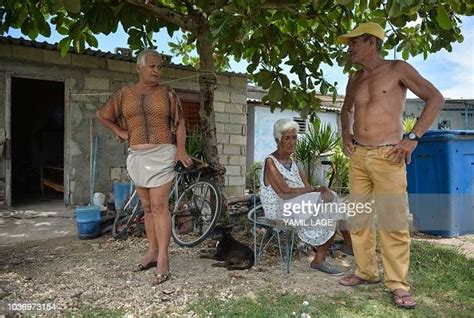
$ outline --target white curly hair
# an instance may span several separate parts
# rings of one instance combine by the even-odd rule
[[[273,128],[273,135],[275,139],[276,142],[279,142],[282,135],[284,131],[294,130],[298,131],[300,127],[298,123],[291,119],[281,119],[277,121],[276,121]]]

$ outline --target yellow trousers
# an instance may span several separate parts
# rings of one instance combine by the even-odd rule
[[[350,159],[350,167],[349,182],[352,204],[361,205],[351,220],[351,235],[356,265],[355,274],[363,279],[370,280],[379,279],[376,256],[376,229],[379,233],[381,253],[386,285],[391,291],[399,288],[409,290],[409,285],[406,280],[407,273],[409,268],[410,250],[410,237],[407,217],[408,205],[406,190],[406,173],[405,164],[394,164],[384,155],[393,147],[365,147],[357,145]]]

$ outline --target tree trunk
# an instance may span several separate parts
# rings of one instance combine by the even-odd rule
[[[200,57],[200,69],[201,73],[199,77],[200,89],[200,108],[199,112],[200,120],[200,126],[204,141],[204,154],[206,161],[220,168],[224,168],[220,165],[217,145],[215,115],[213,106],[214,96],[214,91],[216,87],[216,78],[213,57],[213,45],[210,33],[209,26],[207,19],[202,14],[199,18],[197,37],[197,50]],[[224,179],[223,175],[216,176],[216,181],[219,187],[222,191],[224,184]]]

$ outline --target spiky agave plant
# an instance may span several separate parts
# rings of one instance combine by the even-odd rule
[[[403,127],[404,133],[408,133],[412,131],[417,121],[417,118],[415,117],[410,116],[403,119]]]
[[[303,163],[306,175],[310,183],[314,183],[313,176],[315,166],[320,155],[332,150],[337,144],[340,138],[335,131],[333,131],[330,124],[323,124],[321,125],[319,121],[316,121],[311,124],[307,133],[299,139],[296,148],[296,157]]]

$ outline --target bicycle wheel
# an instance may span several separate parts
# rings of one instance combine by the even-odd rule
[[[219,218],[221,210],[222,202],[221,194],[215,185],[207,181],[200,181],[191,185],[182,192],[175,204],[172,215],[172,236],[176,243],[181,246],[192,247],[202,242],[211,233]]]
[[[112,230],[112,236],[116,239],[125,239],[136,230],[143,231],[143,226],[140,221],[143,214],[143,209],[141,208],[141,204],[140,200],[134,202],[134,196],[132,195],[124,206],[121,210],[117,212],[113,225]]]

